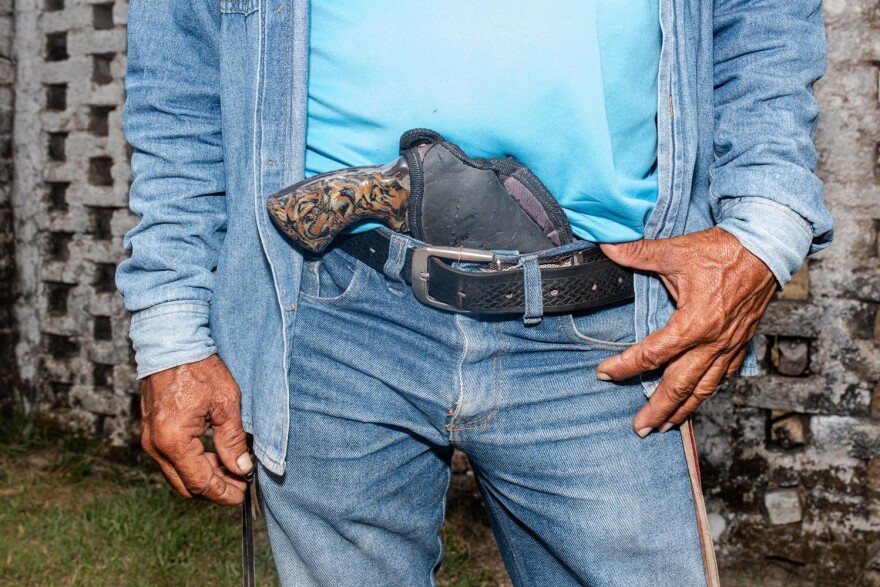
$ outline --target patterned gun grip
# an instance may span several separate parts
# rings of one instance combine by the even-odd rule
[[[305,249],[317,253],[322,252],[338,234],[354,223],[363,220],[380,221],[395,231],[406,230],[406,212],[410,189],[409,171],[405,159],[402,157],[389,165],[381,166],[350,168],[318,175],[299,182],[269,197],[267,206],[272,218],[283,231]]]

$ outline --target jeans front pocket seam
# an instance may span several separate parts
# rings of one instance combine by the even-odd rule
[[[318,296],[312,295],[301,289],[300,294],[300,298],[318,305],[330,305],[338,307],[343,307],[356,301],[366,288],[369,281],[369,276],[368,271],[373,271],[370,267],[359,261],[355,261],[356,265],[351,280],[345,290],[337,296],[330,298],[324,298],[320,297],[320,287]]]
[[[637,343],[635,341],[629,342],[621,342],[607,341],[590,337],[582,334],[577,328],[575,323],[573,314],[558,316],[560,328],[569,340],[577,344],[598,346],[613,349],[624,349]]]

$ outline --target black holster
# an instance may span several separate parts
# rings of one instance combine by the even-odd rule
[[[524,253],[535,252],[567,244],[573,240],[571,227],[563,210],[541,181],[524,165],[511,156],[482,159],[469,157],[460,147],[447,141],[436,132],[425,129],[413,129],[402,135],[399,152],[407,160],[410,176],[410,193],[407,211],[408,229],[415,238],[434,245],[463,247],[487,250],[516,250]]]

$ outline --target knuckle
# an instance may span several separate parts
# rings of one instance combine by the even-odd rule
[[[642,347],[641,352],[635,361],[642,370],[652,370],[661,366],[664,361],[664,349],[656,344]]]
[[[677,380],[669,381],[667,388],[667,396],[673,401],[679,403],[690,397],[694,392],[694,388],[693,384],[687,381]]]
[[[717,384],[712,384],[710,383],[694,391],[693,395],[696,400],[700,403],[713,396],[717,388]]]
[[[227,446],[234,447],[239,445],[246,444],[246,432],[239,426],[232,431],[222,435],[224,444]],[[217,433],[215,430],[215,437]]]
[[[681,402],[692,396],[692,391],[690,387],[685,385],[674,385],[669,388],[669,397],[673,400],[677,402]]]
[[[210,493],[210,479],[200,478],[190,479],[184,478],[183,480],[186,490],[195,496],[208,496]]]
[[[236,419],[240,418],[240,394],[237,387],[215,397],[211,411],[213,416],[219,416],[225,419]]]
[[[154,447],[164,454],[174,454],[179,448],[178,435],[166,427],[161,427],[154,431],[152,440]]]
[[[624,249],[626,253],[630,256],[637,257],[642,257],[646,255],[649,251],[648,246],[646,246],[646,242],[644,239],[636,241],[624,243]]]
[[[203,496],[210,499],[215,499],[221,497],[224,493],[226,489],[226,484],[218,475],[212,475],[202,486],[198,493]]]

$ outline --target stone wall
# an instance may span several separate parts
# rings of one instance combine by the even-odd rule
[[[124,97],[127,3],[104,0],[18,0],[16,7],[15,53],[17,61],[15,135],[15,188],[13,196],[20,293],[17,309],[19,332],[17,356],[21,379],[38,391],[29,398],[42,418],[70,427],[93,430],[117,445],[129,441],[136,389],[126,315],[114,284],[115,266],[123,259],[122,236],[134,223],[127,209],[127,192],[130,184],[129,151],[121,131],[120,112]]]
[[[818,137],[819,169],[837,225],[836,245],[814,258],[771,307],[759,333],[762,376],[732,383],[702,410],[698,424],[707,497],[722,560],[772,562],[805,577],[870,578],[880,553],[869,547],[880,543],[880,319],[877,312],[880,301],[880,190],[878,70],[880,66],[880,6],[870,0],[827,0],[825,9],[830,44],[828,76],[816,87],[823,109]],[[130,183],[129,152],[121,132],[127,3],[120,0],[16,0],[14,20],[10,0],[0,0],[0,396],[14,384],[45,422],[96,432],[118,446],[133,439],[137,415],[136,387],[127,318],[113,284],[114,267],[123,258],[122,237],[135,222],[125,206]],[[11,137],[13,98],[15,133]]]
[[[829,44],[828,73],[815,88],[823,109],[818,132],[819,175],[825,182],[826,200],[835,220],[835,245],[814,257],[771,306],[761,325],[758,343],[762,376],[734,381],[704,408],[697,423],[706,492],[722,559],[768,561],[804,578],[870,580],[880,584],[880,449],[880,267],[878,233],[880,226],[880,95],[880,5],[873,1],[825,0]]]
[[[15,359],[15,347],[17,340],[13,307],[16,294],[15,242],[13,229],[12,190],[12,180],[13,174],[12,151],[13,108],[14,102],[13,89],[15,73],[12,56],[12,48],[14,24],[12,5],[12,0],[0,0],[0,398],[10,393],[16,384],[18,371]]]

